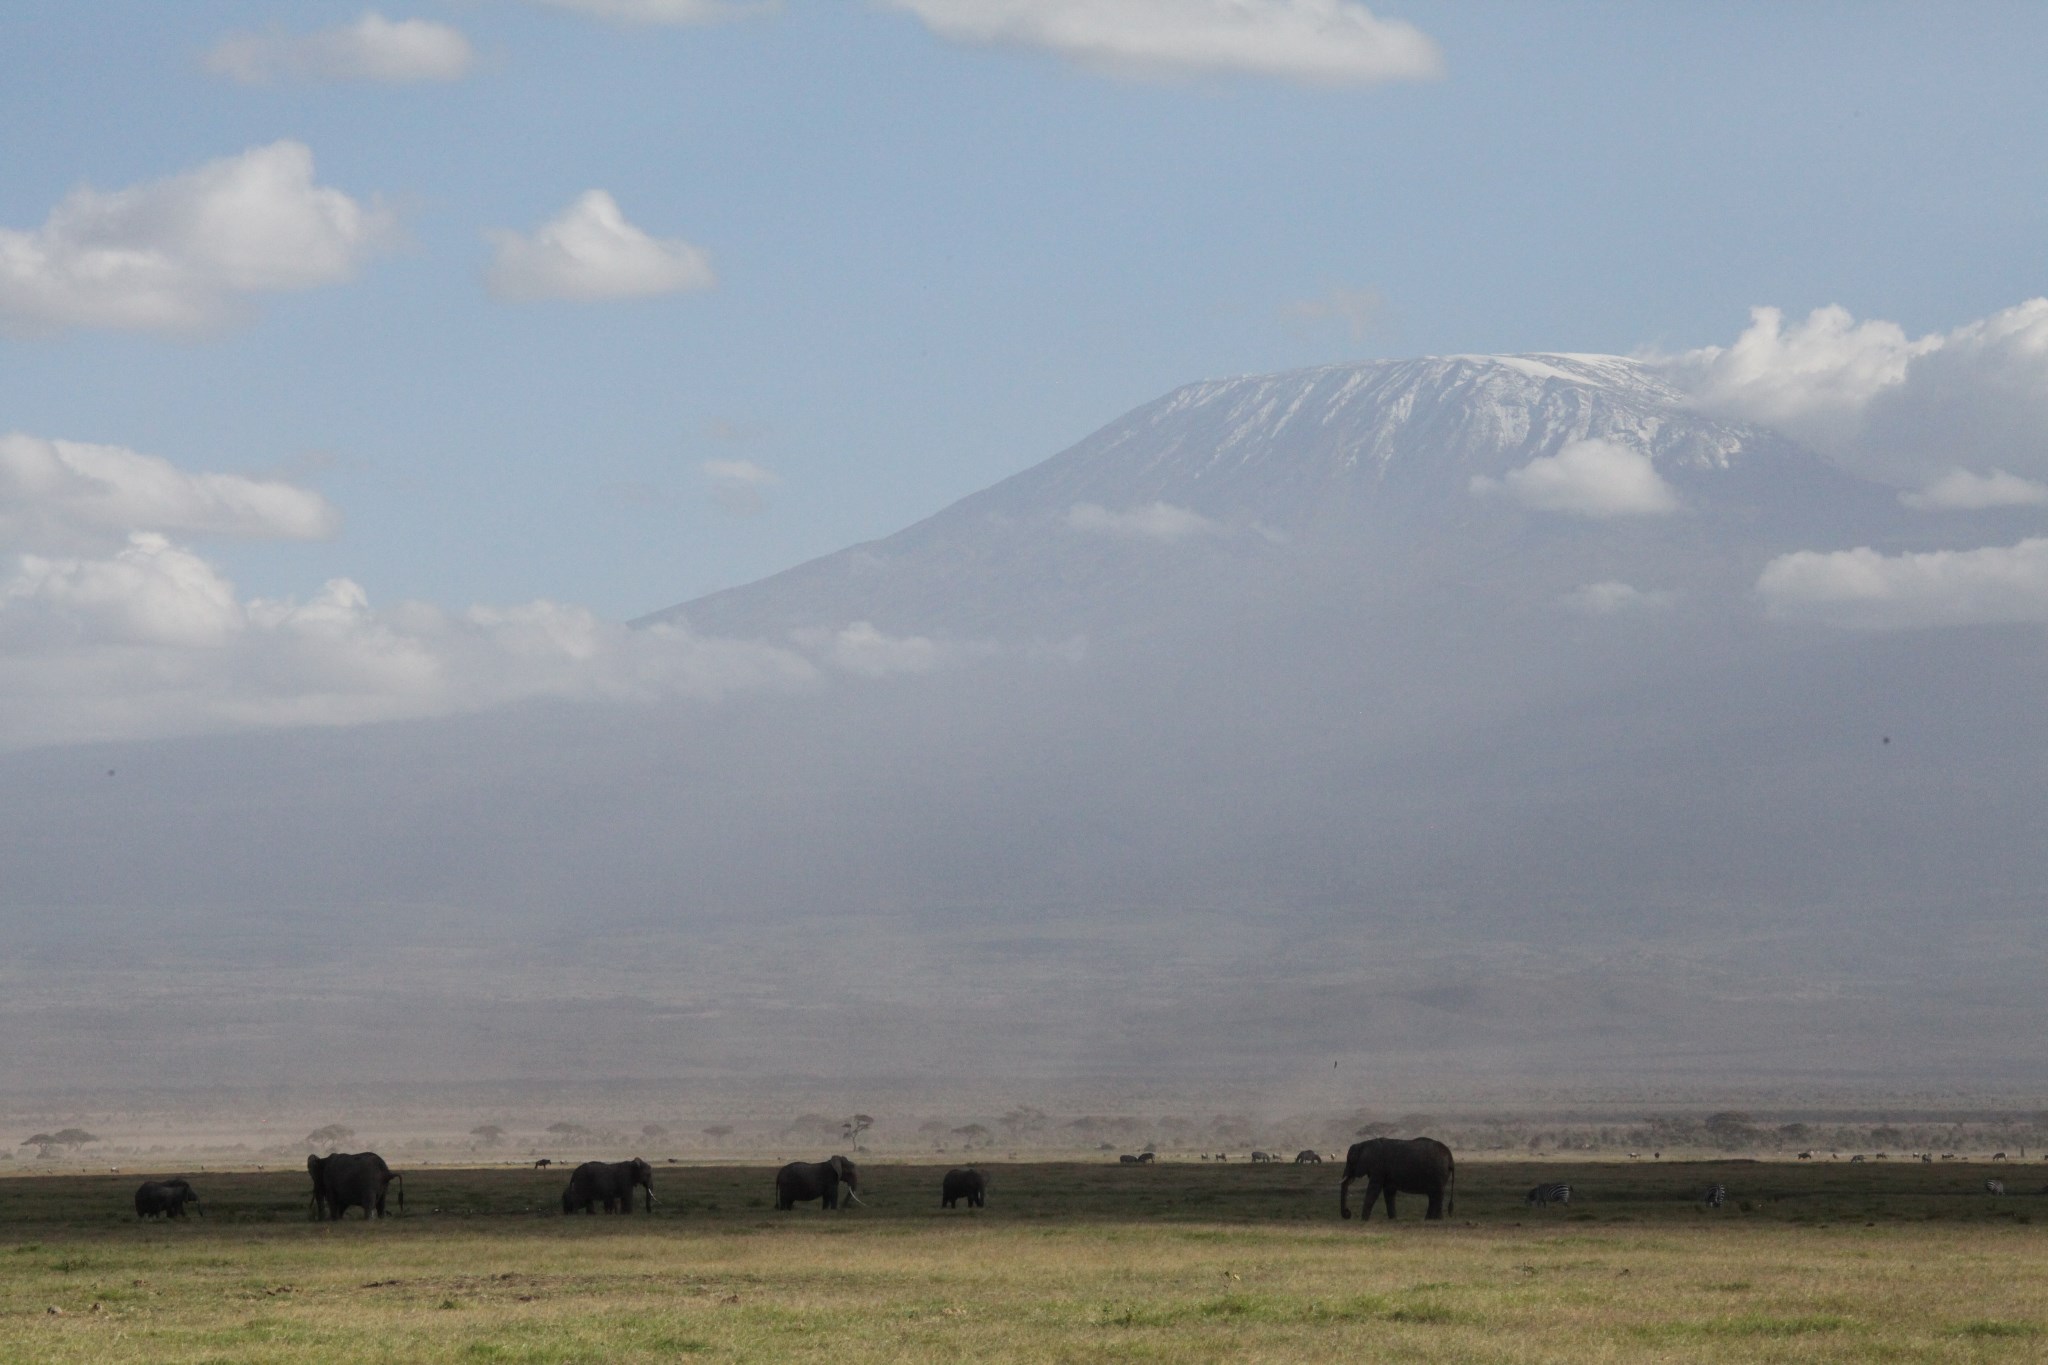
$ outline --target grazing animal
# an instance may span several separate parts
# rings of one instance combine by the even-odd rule
[[[1274,1154],[1261,1150],[1254,1150],[1250,1155],[1250,1160],[1254,1163],[1270,1163],[1276,1160]]]
[[[1531,1206],[1547,1206],[1551,1204],[1569,1205],[1571,1201],[1571,1186],[1566,1183],[1537,1184],[1531,1188],[1526,1197],[1527,1204]]]
[[[552,1158],[542,1157],[536,1160],[533,1164],[533,1169],[544,1169],[553,1165]]]
[[[1137,1159],[1140,1164],[1153,1164],[1156,1160],[1156,1153],[1149,1151],[1139,1153]]]
[[[564,1214],[579,1212],[590,1214],[600,1205],[606,1213],[631,1214],[634,1189],[638,1186],[645,1195],[645,1211],[650,1212],[655,1198],[652,1191],[651,1166],[643,1159],[635,1159],[610,1163],[591,1161],[577,1167],[563,1193],[562,1206]]]
[[[1449,1148],[1434,1139],[1423,1137],[1414,1139],[1372,1138],[1353,1144],[1348,1151],[1340,1191],[1340,1216],[1349,1219],[1348,1189],[1353,1181],[1362,1177],[1367,1181],[1361,1220],[1369,1220],[1374,1202],[1384,1196],[1387,1218],[1394,1219],[1396,1192],[1423,1194],[1429,1199],[1425,1219],[1440,1220],[1448,1210],[1454,1211],[1455,1161]]]
[[[1120,1164],[1135,1165],[1139,1163],[1139,1159],[1137,1155],[1131,1154],[1121,1154],[1119,1157]]]
[[[1861,1153],[1850,1156],[1851,1163],[1860,1163],[1865,1161],[1865,1156]]]
[[[2000,1151],[1992,1155],[1991,1160],[1998,1161],[2008,1160],[2006,1152]]]
[[[777,1211],[793,1210],[797,1202],[821,1201],[821,1210],[839,1209],[840,1187],[846,1186],[852,1202],[858,1203],[858,1173],[854,1163],[842,1155],[835,1155],[823,1162],[791,1162],[781,1168],[776,1175]]]
[[[331,1153],[325,1157],[309,1155],[306,1166],[312,1179],[315,1214],[338,1222],[349,1207],[362,1207],[366,1218],[386,1216],[386,1197],[389,1186],[395,1181],[399,1184],[399,1209],[404,1210],[405,1198],[402,1174],[392,1171],[382,1157],[374,1152],[358,1153]]]
[[[1294,1160],[1294,1164],[1320,1164],[1323,1160],[1322,1156],[1313,1149],[1304,1149],[1298,1153]]]
[[[188,1182],[181,1177],[161,1182],[153,1181],[145,1182],[138,1188],[134,1197],[134,1205],[138,1218],[151,1218],[161,1216],[169,1218],[183,1218],[186,1203],[199,1206],[198,1197]]]
[[[946,1172],[942,1181],[942,1208],[955,1208],[958,1200],[965,1199],[970,1208],[985,1207],[986,1176],[976,1168],[956,1168]]]
[[[2007,1192],[2004,1183],[1997,1179],[1986,1179],[1985,1184],[1986,1193],[1996,1196],[2002,1196]]]
[[[1798,1153],[1797,1159],[1803,1161],[1814,1159],[1814,1153],[1810,1150]]]
[[[1725,1206],[1727,1193],[1725,1185],[1717,1183],[1706,1188],[1702,1193],[1701,1200],[1704,1205],[1711,1208],[1719,1209]]]

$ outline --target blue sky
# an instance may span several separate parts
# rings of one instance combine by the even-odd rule
[[[1956,327],[2042,292],[2045,10],[1862,5],[1401,5],[1372,13],[1414,25],[1441,53],[1440,77],[1316,85],[1274,74],[1106,69],[1028,40],[979,44],[906,7],[806,0],[726,23],[628,24],[520,0],[385,6],[383,16],[452,27],[474,52],[460,78],[400,82],[283,76],[251,86],[211,68],[207,55],[234,33],[300,38],[362,19],[362,4],[29,0],[0,15],[0,229],[33,234],[77,186],[121,191],[288,140],[310,149],[315,181],[388,218],[387,231],[329,283],[239,296],[240,316],[196,331],[16,324],[0,336],[0,431],[123,447],[190,469],[261,474],[319,490],[339,517],[328,538],[205,538],[202,553],[246,597],[305,599],[344,576],[379,604],[568,602],[620,620],[897,528],[1058,450],[1125,410],[1187,380],[1364,357],[1462,351],[1679,349],[1733,341],[1758,303],[1798,316],[1828,303],[1920,333]],[[486,286],[491,230],[530,234],[597,189],[641,232],[702,250],[716,283],[650,296],[575,301],[496,298]],[[751,500],[718,497],[704,466],[719,460],[768,473]],[[1256,0],[1265,11],[1356,9],[1337,0]],[[1200,10],[1207,0],[1155,0],[1154,13]]]

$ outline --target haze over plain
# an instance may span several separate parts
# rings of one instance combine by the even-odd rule
[[[2038,209],[2012,188],[2042,111],[1998,27],[1874,10],[1851,45],[1814,16],[1565,12],[1613,67],[1561,93],[1508,60],[1572,46],[1522,17],[1289,0],[745,6],[649,3],[451,7],[427,17],[204,4],[84,47],[72,6],[12,19],[10,102],[32,153],[0,180],[1,707],[7,1088],[312,1085],[308,1057],[350,1057],[350,1083],[673,1078],[707,1086],[1101,1088],[1348,1108],[1370,1093],[2036,1091],[2048,617],[2048,302],[2038,298]],[[132,138],[26,111],[62,64],[138,125]],[[1540,88],[1552,107],[1630,115],[1531,132],[1503,120]],[[1860,83],[1953,93],[1938,112],[1834,101]],[[1768,112],[1733,97],[1828,51]],[[1752,138],[1739,157],[1699,130],[1708,112]],[[191,112],[142,129],[150,91]],[[579,119],[519,112],[544,87]]]

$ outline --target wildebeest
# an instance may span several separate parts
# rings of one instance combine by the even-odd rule
[[[1320,1164],[1323,1160],[1321,1154],[1312,1149],[1305,1149],[1297,1153],[1293,1164]]]
[[[135,1192],[134,1203],[137,1218],[151,1218],[161,1216],[169,1218],[183,1218],[186,1203],[199,1207],[198,1197],[188,1182],[181,1177],[169,1180],[144,1182]]]

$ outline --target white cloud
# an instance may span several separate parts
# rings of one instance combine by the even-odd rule
[[[1213,522],[1192,510],[1163,502],[1155,502],[1129,511],[1114,512],[1092,502],[1073,505],[1067,516],[1067,524],[1072,530],[1121,538],[1170,542],[1218,530]]]
[[[0,228],[0,326],[31,333],[78,326],[179,332],[217,326],[241,315],[249,295],[311,288],[344,280],[393,229],[387,213],[313,181],[313,154],[298,142],[280,141],[173,177],[109,193],[81,187],[65,197],[34,232]]]
[[[1984,623],[2048,623],[2048,538],[2031,538],[2009,547],[1885,555],[1867,547],[1837,552],[1799,552],[1772,559],[1758,579],[1757,590],[1772,617],[1806,619],[1849,628],[1884,629]]]
[[[780,0],[533,0],[537,4],[583,14],[617,23],[684,26],[723,22],[771,13],[781,9]]]
[[[1900,493],[1899,502],[1916,510],[1983,510],[2004,507],[2048,505],[2048,484],[2022,478],[1997,468],[1982,476],[1966,470],[1955,469],[1942,474],[1919,491]]]
[[[1297,301],[1286,306],[1282,311],[1283,317],[1298,324],[1313,324],[1331,321],[1343,323],[1353,343],[1362,341],[1384,311],[1384,300],[1378,291],[1334,286],[1320,297]]]
[[[852,674],[869,677],[927,673],[953,660],[958,651],[924,636],[893,637],[885,634],[869,622],[860,620],[836,632],[798,632],[797,639],[833,667]]]
[[[865,621],[780,642],[703,637],[678,624],[636,628],[601,620],[583,608],[546,601],[452,612],[414,601],[379,609],[350,578],[334,578],[310,598],[244,598],[218,566],[170,535],[302,537],[328,533],[336,513],[319,495],[286,484],[188,470],[131,450],[15,435],[0,440],[0,748],[291,726],[333,726],[472,712],[531,699],[631,702],[717,698],[740,691],[808,689],[834,674],[877,678],[920,673],[994,653],[992,646],[886,634]]]
[[[0,747],[284,726],[331,726],[470,712],[536,698],[631,701],[683,698],[710,700],[738,691],[804,689],[820,680],[818,666],[797,650],[760,642],[700,637],[680,626],[633,628],[600,620],[586,610],[545,601],[452,614],[418,602],[374,610],[358,584],[337,578],[309,600],[240,600],[217,568],[159,536],[140,534],[108,558],[55,560],[26,555],[0,584]]]
[[[766,508],[766,491],[782,482],[779,476],[750,460],[742,459],[714,459],[705,461],[699,466],[709,485],[713,500],[726,509],[740,515],[758,515]]]
[[[360,81],[394,84],[458,80],[467,74],[475,55],[465,35],[449,25],[419,19],[391,20],[373,11],[348,24],[298,36],[280,31],[235,33],[224,37],[205,58],[208,70],[245,84],[260,85],[288,81],[331,82]]]
[[[215,473],[189,473],[160,458],[113,446],[45,439],[14,432],[0,437],[0,546],[64,553],[118,543],[132,530],[261,539],[309,539],[333,535],[339,520],[334,508],[317,493],[286,483]]]
[[[529,236],[503,229],[486,233],[495,250],[488,276],[489,290],[498,297],[513,300],[555,299],[585,301],[642,297],[711,287],[715,280],[706,253],[683,239],[656,239],[626,220],[611,195],[597,188],[584,193],[562,213]]]
[[[1582,585],[1563,595],[1559,602],[1569,610],[1592,616],[1606,616],[1655,612],[1667,609],[1675,603],[1675,593],[1663,590],[1642,590],[1624,582],[1608,580]]]
[[[2037,298],[1950,331],[1911,339],[1896,323],[1855,320],[1841,307],[1818,308],[1802,323],[1787,327],[1778,309],[1754,308],[1750,327],[1730,346],[1700,348],[1664,361],[1671,376],[1705,412],[1771,425],[1809,443],[1854,472],[1907,485],[1923,485],[1958,467],[2011,469],[2023,477],[2048,477],[2048,299]]]
[[[1588,439],[1567,444],[1554,456],[1536,458],[1498,480],[1474,475],[1468,488],[1476,496],[1505,495],[1533,509],[1600,518],[1669,514],[1679,506],[1675,491],[1661,478],[1649,456],[1612,441]]]
[[[1436,78],[1443,73],[1442,56],[1433,41],[1409,23],[1380,19],[1356,0],[882,0],[887,5],[913,14],[946,41],[1040,49],[1097,70],[1144,75],[1249,74],[1325,86]]]

